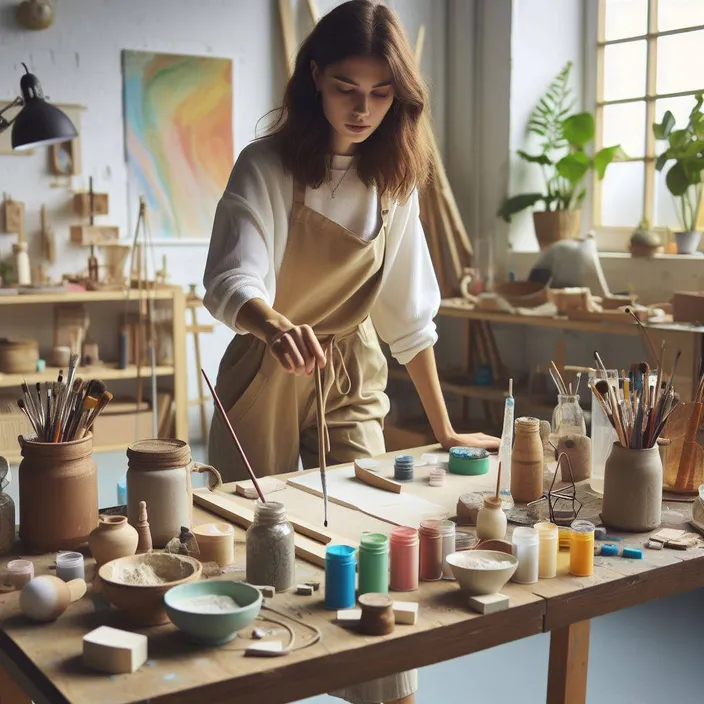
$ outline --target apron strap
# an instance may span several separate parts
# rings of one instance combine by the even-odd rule
[[[293,202],[297,204],[304,205],[304,200],[306,187],[305,184],[296,179],[295,178],[293,188]]]

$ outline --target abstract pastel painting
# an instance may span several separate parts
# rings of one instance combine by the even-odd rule
[[[228,59],[131,51],[123,52],[125,136],[129,203],[133,226],[136,221],[140,195],[145,197],[153,240],[165,243],[207,242],[210,236],[216,206],[227,182],[233,163],[233,96],[232,61]]]

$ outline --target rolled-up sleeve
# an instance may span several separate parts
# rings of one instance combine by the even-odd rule
[[[435,344],[437,335],[434,319],[438,312],[441,299],[438,283],[433,267],[419,215],[419,198],[416,190],[405,204],[397,206],[389,228],[387,244],[385,267],[381,289],[371,312],[372,321],[381,339],[389,345],[391,353],[398,362],[405,365],[422,350]]]
[[[211,315],[239,333],[244,333],[235,323],[241,307],[250,299],[261,298],[271,305],[274,295],[265,282],[273,267],[274,216],[272,209],[272,198],[265,179],[255,160],[250,156],[249,147],[242,152],[233,170],[225,192],[219,202],[216,210],[203,282],[205,288],[204,305]]]

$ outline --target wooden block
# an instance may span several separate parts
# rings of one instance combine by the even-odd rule
[[[402,485],[395,481],[381,476],[375,468],[379,465],[378,461],[368,458],[354,459],[354,467],[356,479],[370,486],[394,493],[401,493]]]
[[[298,584],[296,588],[296,594],[304,596],[313,596],[313,587],[309,585],[305,584]]]
[[[262,493],[265,495],[285,489],[287,484],[273,477],[265,476],[257,480]],[[258,499],[258,494],[251,480],[247,480],[236,483],[235,492],[239,495],[249,499]],[[212,333],[212,330],[207,331]]]
[[[283,651],[283,646],[281,641],[263,641],[248,646],[245,650],[245,656],[251,656],[270,657],[284,654]]]
[[[90,192],[82,192],[80,193],[75,193],[73,199],[73,208],[75,213],[85,218],[90,217]],[[109,211],[109,198],[107,193],[97,193],[93,192],[93,215],[107,215]]]
[[[662,542],[655,540],[650,539],[645,546],[649,549],[658,550],[662,550],[664,546]]]
[[[351,608],[349,609],[338,610],[336,613],[336,620],[342,624],[350,624],[350,625],[358,623],[361,618],[361,609],[357,608]]]
[[[306,585],[309,586],[313,589],[314,593],[315,592],[319,591],[320,586],[320,582],[314,581],[308,581],[303,583]]]
[[[4,232],[11,233],[24,234],[25,206],[23,202],[11,200],[4,201]]]
[[[395,624],[410,625],[417,625],[419,605],[415,602],[395,601],[393,605],[393,609],[395,620]]]
[[[83,636],[83,659],[85,665],[94,669],[113,674],[130,673],[135,672],[147,659],[147,638],[144,634],[133,633],[106,626],[102,626]]]
[[[509,598],[501,593],[488,595],[470,597],[468,601],[470,608],[484,615],[502,611],[508,609],[509,603]]]
[[[117,226],[103,225],[76,225],[70,227],[70,241],[76,244],[85,245],[101,245],[110,242],[115,242],[119,240],[119,230]]]
[[[264,598],[273,598],[275,595],[275,588],[272,586],[268,586],[252,585],[261,592]]]

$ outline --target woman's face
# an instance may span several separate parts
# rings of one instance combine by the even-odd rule
[[[323,111],[333,130],[332,151],[337,154],[352,154],[356,146],[370,136],[378,127],[391,107],[394,97],[391,73],[387,63],[372,57],[353,57],[329,66],[323,71],[319,70],[315,62],[311,62],[311,68],[316,88],[320,95]]]

